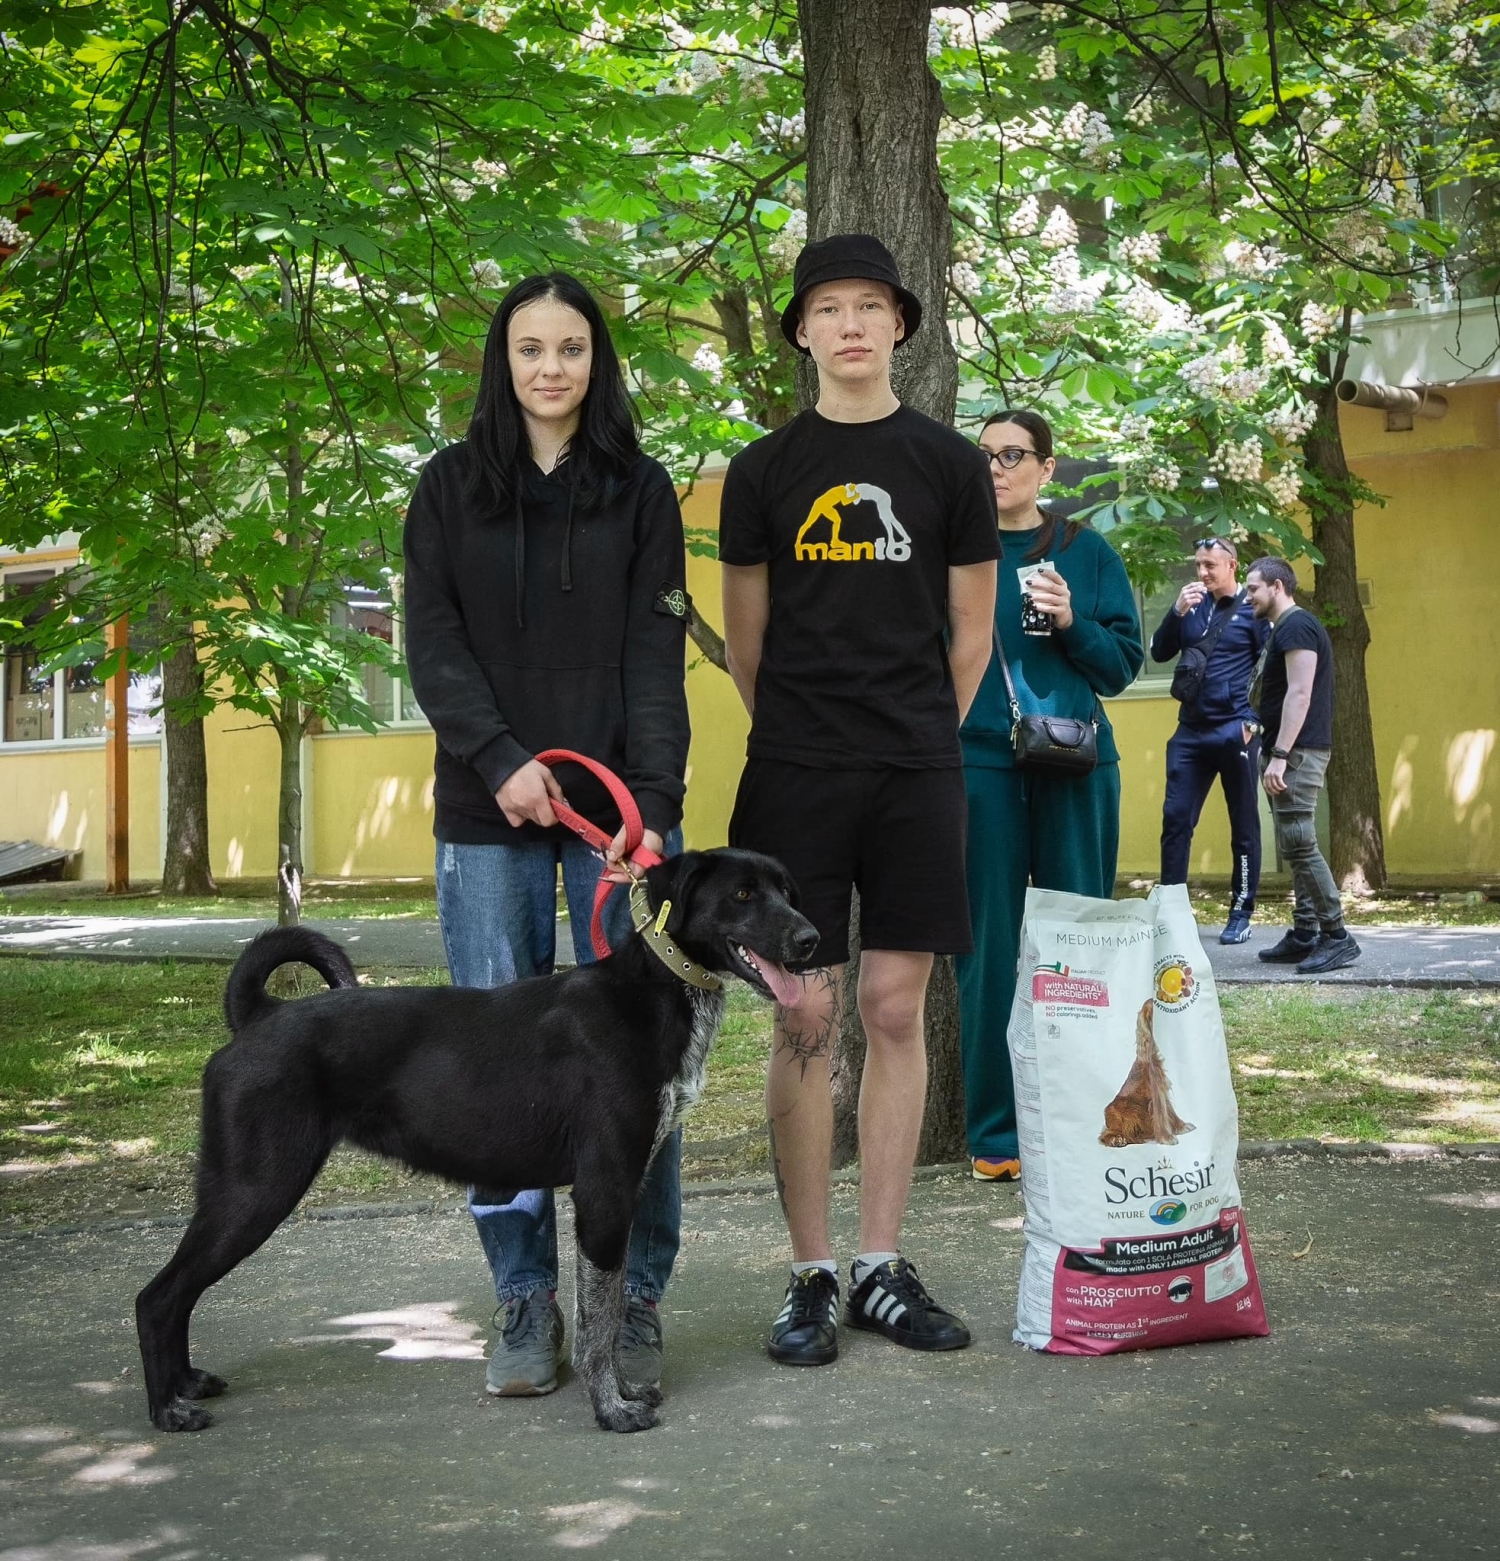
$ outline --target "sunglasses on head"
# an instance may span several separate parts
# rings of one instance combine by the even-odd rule
[[[1037,451],[1021,447],[1007,446],[995,451],[982,450],[991,464],[998,464],[1003,470],[1012,470],[1019,466],[1026,456],[1033,456],[1039,460],[1043,459]]]
[[[1217,548],[1226,552],[1229,556],[1237,561],[1237,549],[1232,542],[1224,538],[1216,536],[1211,536],[1195,541],[1194,546],[1195,550],[1210,550]]]

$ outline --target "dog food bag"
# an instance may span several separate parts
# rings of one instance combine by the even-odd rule
[[[1185,885],[1159,886],[1146,900],[1108,901],[1037,889],[1028,890],[1017,992],[1009,1027],[1022,1163],[1026,1242],[1014,1338],[1036,1349],[1071,1354],[1097,1354],[1263,1334],[1269,1331],[1244,1222],[1236,1178],[1237,1110],[1214,977],[1204,956]]]

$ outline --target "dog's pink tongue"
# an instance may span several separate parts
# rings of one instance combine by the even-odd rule
[[[802,978],[789,972],[781,965],[757,954],[756,959],[762,974],[773,992],[777,1002],[783,1007],[794,1008],[800,1004],[804,995]]]

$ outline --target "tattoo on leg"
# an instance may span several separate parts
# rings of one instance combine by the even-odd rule
[[[786,1009],[777,1004],[775,1011],[778,1053],[785,1054],[788,1062],[799,1064],[804,1081],[809,1061],[829,1057],[839,1028],[842,1008],[842,969],[821,968],[803,975],[804,988],[815,1001],[808,1004],[815,1012],[805,1014],[802,1009]]]
[[[777,1195],[784,1218],[787,1217],[788,1211],[786,1188],[779,1152],[777,1147],[775,1125],[773,1121],[767,1123],[771,1159]]]

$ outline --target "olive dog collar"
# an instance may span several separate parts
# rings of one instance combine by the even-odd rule
[[[687,956],[666,934],[664,928],[671,901],[664,901],[660,911],[653,916],[643,882],[638,880],[631,886],[630,901],[633,924],[650,949],[673,974],[688,984],[707,991],[721,991],[723,984],[721,979]]]

